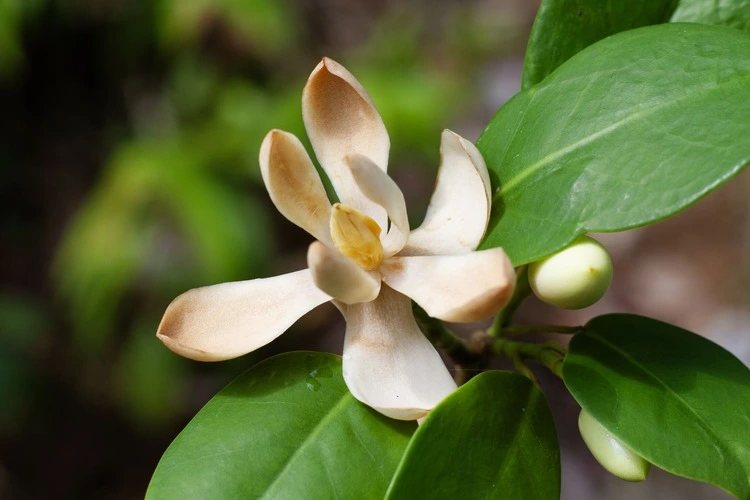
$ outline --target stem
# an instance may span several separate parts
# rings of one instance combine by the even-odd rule
[[[520,373],[528,378],[536,384],[538,384],[538,380],[536,376],[533,372],[524,361],[520,354],[516,353],[512,358],[513,365]]]
[[[574,334],[580,332],[583,327],[581,326],[570,326],[546,324],[540,324],[538,325],[514,325],[506,327],[502,332],[504,337],[536,333],[547,333]]]
[[[567,349],[563,346],[555,342],[551,341],[548,341],[543,343],[539,345],[541,345],[546,348],[549,349],[553,350],[558,353],[562,356],[565,356],[567,353]]]
[[[518,360],[531,359],[541,364],[547,368],[558,377],[562,378],[562,363],[564,356],[565,348],[559,345],[552,347],[549,343],[541,344],[535,344],[501,338],[491,339],[489,347],[493,354],[510,357],[518,367]],[[528,376],[527,369],[519,369],[524,375]],[[535,381],[535,377],[528,377]]]
[[[534,360],[547,368],[562,379],[562,362],[567,352],[565,347],[555,342],[531,343],[509,339],[505,336],[539,332],[575,333],[581,330],[581,326],[545,325],[519,325],[509,326],[503,331],[504,337],[490,337],[489,332],[477,331],[471,341],[467,342],[457,336],[439,320],[431,317],[418,304],[412,303],[415,319],[425,335],[435,346],[442,349],[454,362],[457,368],[456,378],[459,383],[470,377],[465,367],[481,367],[493,356],[502,356],[510,358],[518,371],[536,383],[536,377],[526,364],[525,359]]]
[[[482,357],[480,353],[470,349],[463,340],[458,337],[439,320],[431,317],[419,306],[415,303],[413,303],[414,314],[418,324],[427,338],[436,346],[444,350],[449,357],[458,365],[463,366],[467,366],[472,365],[480,361]]]
[[[531,289],[528,279],[528,266],[523,266],[517,271],[516,280],[516,286],[512,297],[506,306],[496,317],[492,325],[488,330],[488,334],[493,337],[500,337],[505,335],[503,329],[510,324],[516,311],[524,301],[531,293]]]

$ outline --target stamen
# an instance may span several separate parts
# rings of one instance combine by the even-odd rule
[[[383,248],[379,238],[382,229],[372,218],[349,206],[337,203],[332,208],[330,223],[331,236],[336,247],[342,254],[352,259],[365,269],[369,271],[377,269],[383,260]]]

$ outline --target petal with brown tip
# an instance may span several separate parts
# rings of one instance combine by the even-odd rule
[[[425,218],[421,226],[412,231],[401,255],[456,255],[469,252],[477,248],[485,233],[490,216],[490,181],[486,165],[481,155],[474,145],[451,131],[444,130],[441,140],[441,162],[434,192],[431,198]]]
[[[515,272],[509,259],[501,247],[461,255],[396,257],[386,260],[380,267],[384,282],[389,286],[410,297],[416,302],[431,316],[445,321],[458,322],[470,322],[485,319],[497,313],[506,305],[512,294],[515,286]]]
[[[175,298],[167,309],[158,328],[157,337],[171,350],[185,357],[200,361],[218,361],[237,357],[257,349],[278,337],[303,315],[331,298],[315,286],[309,269],[269,278],[234,282],[192,289]]]
[[[298,226],[304,229],[318,240],[332,246],[328,227],[330,217],[331,205],[320,178],[305,149],[297,137],[290,133],[279,130],[272,130],[266,136],[261,146],[260,155],[260,169],[267,190],[273,202],[281,214]]]
[[[329,177],[342,203],[352,206],[373,218],[381,227],[385,227],[385,210],[363,196],[345,163],[345,156],[352,154],[360,154],[369,158],[383,170],[387,169],[390,141],[383,122],[370,97],[353,75],[341,65],[325,57],[312,72],[303,91],[302,108],[305,127],[319,161]]]

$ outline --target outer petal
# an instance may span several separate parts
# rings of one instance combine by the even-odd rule
[[[270,342],[280,335],[305,313],[331,298],[316,287],[308,269],[271,278],[227,283],[193,289],[179,296],[168,306],[157,331],[157,337],[174,352],[188,358],[201,361],[217,361],[237,357],[252,351]]]
[[[280,213],[295,224],[304,229],[317,239],[332,246],[329,229],[331,205],[321,180],[304,147],[295,135],[279,130],[272,130],[266,136],[260,149],[260,164],[262,177],[270,196]]]
[[[481,155],[474,145],[453,132],[446,130],[442,133],[441,144],[441,162],[435,188],[424,221],[420,227],[411,232],[408,242],[401,253],[405,255],[458,255],[474,250],[482,240],[489,220],[491,199],[490,194],[490,181],[486,165]]]
[[[308,265],[312,273],[313,280],[320,289],[334,298],[346,304],[353,304],[372,301],[379,295],[381,282],[379,273],[369,273],[350,259],[337,251],[326,246],[319,242],[313,242],[310,246],[308,252]]]
[[[350,391],[357,399],[389,417],[404,420],[415,420],[423,416],[457,387],[435,349],[422,334],[414,320],[409,299],[383,285],[379,298],[374,301],[347,307],[347,326],[343,359],[343,374]]]
[[[389,218],[392,224],[386,236],[382,238],[385,256],[389,257],[397,253],[404,247],[409,235],[409,225],[404,195],[396,183],[382,170],[368,158],[361,155],[348,155],[346,159],[355,181],[363,194],[369,199],[386,209]]]
[[[515,286],[515,272],[509,259],[501,247],[487,250],[452,256],[430,256],[394,257],[384,262],[380,268],[385,284],[410,297],[422,307],[430,316],[451,322],[469,322],[484,319],[497,313],[506,305],[511,296]]]
[[[371,159],[382,169],[386,171],[390,144],[384,124],[371,99],[357,79],[342,66],[330,59],[324,58],[313,71],[303,91],[302,105],[303,117],[306,129],[318,159],[328,175],[341,201],[367,214],[385,228],[385,211],[362,195],[345,163],[345,156],[352,154],[361,154]]]

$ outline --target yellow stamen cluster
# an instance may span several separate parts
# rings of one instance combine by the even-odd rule
[[[349,206],[337,203],[332,208],[330,223],[331,236],[336,247],[342,254],[352,259],[365,269],[369,271],[377,269],[383,261],[383,248],[379,238],[382,229],[372,218]]]

